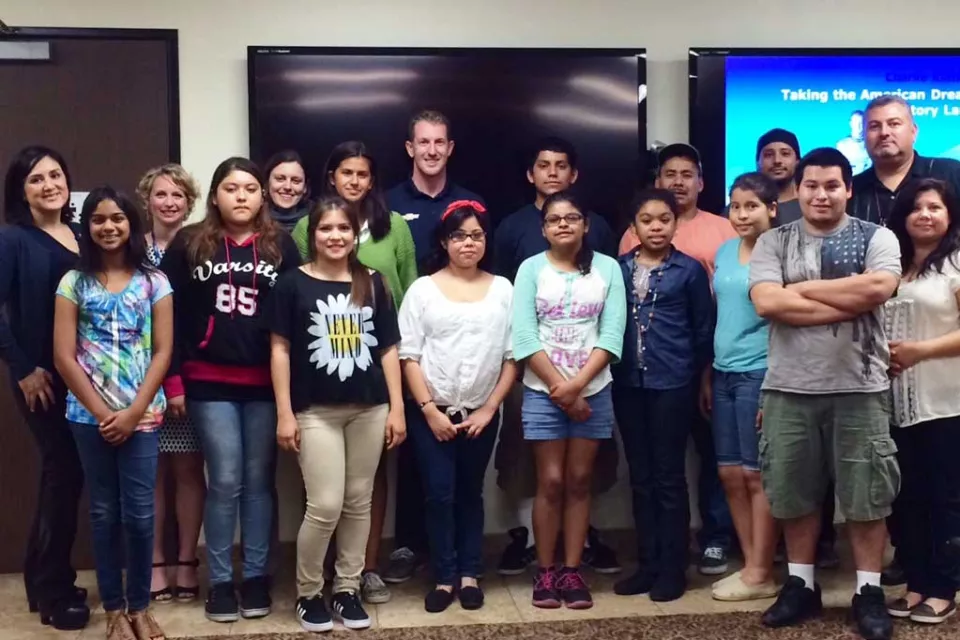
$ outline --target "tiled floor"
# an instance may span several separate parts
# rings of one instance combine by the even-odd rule
[[[722,603],[710,599],[710,585],[713,580],[698,575],[691,566],[691,587],[682,600],[658,605],[645,596],[623,597],[614,595],[612,586],[617,577],[587,574],[595,599],[594,609],[582,611],[536,609],[530,605],[531,585],[529,575],[504,579],[491,573],[482,581],[487,603],[478,611],[466,612],[456,604],[442,614],[427,614],[423,608],[423,597],[428,586],[424,576],[393,588],[393,599],[387,604],[367,607],[375,627],[396,628],[438,625],[458,625],[616,617],[711,613],[737,611],[760,611],[770,605],[769,600],[746,603]],[[274,591],[274,613],[265,619],[227,624],[211,623],[204,618],[202,601],[189,605],[170,604],[153,606],[154,614],[170,638],[289,632],[301,631],[293,613],[295,591],[292,576],[281,576]],[[74,640],[105,637],[105,617],[97,599],[95,578],[92,572],[84,571],[77,582],[90,590],[94,615],[88,628],[81,632],[59,632],[40,626],[37,616],[27,613],[20,575],[0,575],[0,637],[21,640]],[[842,570],[818,572],[818,581],[822,583],[825,606],[849,606],[853,586],[853,572],[846,560]],[[283,566],[292,568],[292,562],[285,562]]]

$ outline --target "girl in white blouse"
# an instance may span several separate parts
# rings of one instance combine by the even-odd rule
[[[960,203],[949,183],[927,178],[907,185],[899,194],[887,224],[900,240],[903,276],[897,295],[885,305],[893,395],[893,435],[897,444],[902,482],[892,518],[898,532],[897,551],[907,577],[907,593],[887,605],[891,615],[933,625],[954,614],[960,556],[960,464],[956,461],[960,448],[960,389],[956,383],[960,368]]]
[[[485,474],[497,437],[500,405],[516,377],[510,340],[513,287],[507,279],[489,274],[482,266],[486,263],[489,223],[484,207],[475,201],[457,201],[448,206],[438,226],[435,257],[428,276],[419,278],[408,290],[398,314],[401,336],[400,357],[405,379],[421,413],[407,426],[422,472],[426,497],[426,524],[436,586],[424,599],[427,612],[443,612],[458,595],[463,609],[479,609],[483,603],[483,594],[476,582],[481,569],[481,549],[484,525],[483,487]]]

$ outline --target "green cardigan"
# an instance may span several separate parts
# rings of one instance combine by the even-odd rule
[[[358,250],[358,259],[363,265],[380,273],[389,287],[397,309],[400,305],[407,290],[418,276],[413,239],[407,223],[402,216],[394,212],[390,219],[391,228],[388,234],[377,242],[370,238],[361,244]],[[304,260],[308,260],[308,217],[304,217],[294,227],[292,236]]]

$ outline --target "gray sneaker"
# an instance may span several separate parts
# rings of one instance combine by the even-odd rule
[[[361,575],[361,594],[364,601],[369,604],[382,604],[391,600],[391,592],[377,572],[367,571]]]
[[[417,567],[417,561],[416,556],[412,550],[406,547],[402,547],[392,552],[389,558],[389,562],[387,567],[383,574],[383,580],[388,583],[397,584],[405,582],[411,579]]]

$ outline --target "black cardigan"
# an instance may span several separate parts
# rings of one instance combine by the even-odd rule
[[[53,333],[56,290],[63,275],[76,264],[76,257],[70,261],[71,253],[45,232],[32,226],[11,226],[0,227],[0,309],[4,310],[0,318],[0,358],[8,365],[13,381],[22,380],[40,366],[56,377],[53,361]]]

